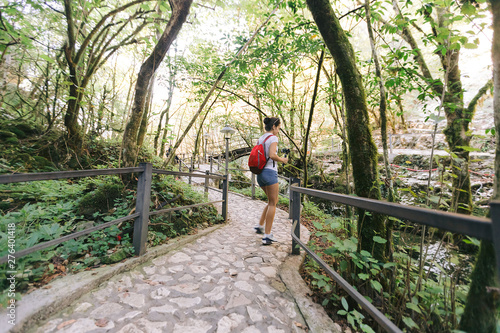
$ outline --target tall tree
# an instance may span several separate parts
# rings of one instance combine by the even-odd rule
[[[468,42],[466,37],[457,35],[453,28],[453,23],[463,18],[465,16],[455,16],[453,12],[456,8],[451,8],[451,2],[425,3],[419,11],[430,26],[432,31],[431,35],[426,36],[436,47],[434,54],[438,55],[443,72],[447,74],[447,81],[443,83],[442,79],[435,79],[417,42],[410,29],[414,21],[408,18],[401,10],[397,0],[392,0],[393,7],[397,15],[396,20],[399,24],[397,30],[412,49],[414,57],[419,66],[422,75],[434,96],[444,96],[443,105],[447,123],[444,133],[451,152],[453,156],[452,161],[453,185],[454,190],[452,202],[454,210],[460,213],[470,214],[472,210],[472,199],[469,170],[470,148],[470,136],[469,125],[474,116],[479,99],[486,93],[493,83],[489,80],[477,93],[475,97],[465,106],[459,61],[461,47],[473,44]],[[465,2],[461,10],[469,15],[475,13],[475,6]]]
[[[162,35],[151,54],[142,65],[139,72],[135,90],[135,95],[130,118],[127,124],[123,135],[122,148],[123,162],[126,167],[135,165],[138,153],[137,148],[137,138],[145,107],[147,91],[152,78],[165,56],[170,46],[177,36],[189,13],[192,0],[169,0],[172,14]]]
[[[67,26],[67,36],[63,49],[69,73],[69,98],[64,123],[67,129],[70,145],[76,150],[82,149],[83,135],[78,119],[81,105],[86,88],[95,72],[122,46],[138,42],[134,37],[150,22],[145,17],[146,13],[142,10],[138,10],[126,19],[114,21],[115,16],[131,7],[150,0],[136,0],[109,11],[99,19],[96,24],[92,26],[95,19],[91,14],[94,10],[93,3],[83,2],[81,7],[75,8],[75,3],[70,0],[64,0],[64,14]],[[133,21],[140,18],[144,18],[143,22],[136,27],[132,33],[120,39],[123,30]]]
[[[498,294],[495,294],[494,289],[488,290],[491,287],[498,287],[498,279],[495,261],[495,251],[492,243],[488,241],[481,241],[476,263],[473,271],[471,275],[471,283],[464,312],[460,322],[459,329],[466,332],[486,332],[490,333],[497,332],[498,305],[499,306]],[[492,49],[494,92],[493,106],[494,118],[494,124],[496,140],[495,161],[495,173],[492,200],[496,201],[500,200],[500,1],[496,0],[490,0],[491,9],[493,16],[493,42]]]
[[[333,57],[336,64],[337,73],[342,84],[346,108],[346,117],[351,159],[355,188],[355,192],[358,196],[376,199],[382,198],[378,184],[377,149],[373,141],[370,129],[364,88],[361,76],[356,65],[356,58],[353,49],[328,0],[307,0],[307,4],[317,25],[325,43]],[[378,259],[384,259],[384,246],[373,241],[374,235],[385,235],[384,217],[378,214],[367,215],[364,211],[359,211],[358,230],[360,244],[361,248],[370,252],[373,248],[374,256]]]

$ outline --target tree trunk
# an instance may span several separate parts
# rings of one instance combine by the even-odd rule
[[[496,273],[495,256],[494,248],[492,243],[488,241],[481,241],[477,261],[471,276],[471,283],[464,312],[460,322],[459,329],[468,332],[484,332],[491,333],[496,332],[498,302],[498,296],[493,292],[488,292],[487,287],[498,287],[498,277]],[[494,119],[496,134],[495,168],[494,189],[492,200],[500,200],[500,1],[496,0],[490,0],[493,17],[493,41],[492,50],[494,89]]]
[[[380,191],[378,182],[377,149],[374,143],[369,126],[370,121],[368,116],[365,93],[362,78],[356,66],[356,59],[353,49],[334,12],[328,0],[307,0],[307,4],[323,38],[335,61],[337,72],[342,84],[346,107],[346,115],[349,143],[351,147],[350,152],[356,194],[361,197],[366,197],[374,199],[381,199]],[[358,224],[359,244],[361,249],[372,252],[375,258],[384,260],[384,246],[373,241],[374,235],[385,235],[384,217],[378,214],[366,215],[364,211],[360,210]]]
[[[375,39],[373,33],[371,22],[371,12],[369,0],[365,0],[366,19],[372,53],[372,55],[374,62],[376,75],[379,81],[380,99],[379,111],[380,115],[380,121],[383,152],[384,167],[386,178],[386,186],[388,189],[388,195],[387,200],[390,202],[395,202],[395,197],[393,185],[392,174],[389,165],[389,160],[387,140],[387,101],[385,87],[381,72],[378,56],[375,44]],[[389,260],[393,261],[392,244],[392,230],[395,222],[391,219],[387,219],[386,224],[386,232],[385,237],[386,241],[385,248],[385,253]]]
[[[311,106],[306,131],[303,147],[304,154],[303,155],[303,161],[304,183],[304,187],[308,187],[308,181],[307,156],[309,136],[312,123],[312,120],[314,112],[315,104],[321,71],[323,64],[325,49],[324,51],[324,47],[319,57],[317,73],[311,102]],[[311,157],[312,155],[312,146],[311,149]]]
[[[282,1],[280,1],[276,6],[273,11],[261,25],[257,29],[253,34],[251,38],[242,46],[233,58],[230,63],[226,65],[215,81],[198,110],[195,114],[181,137],[179,137],[173,148],[171,154],[167,158],[167,159],[164,163],[165,166],[172,162],[176,151],[182,142],[185,136],[203,110],[206,104],[211,96],[233,61],[237,59],[247,48],[253,41],[260,30],[266,25],[277,10]]]
[[[123,135],[122,150],[124,166],[129,167],[135,165],[138,153],[136,144],[139,127],[143,116],[147,89],[154,74],[164,58],[170,46],[180,30],[188,15],[192,0],[169,0],[172,12],[168,24],[150,56],[141,66],[136,84],[135,93],[131,116],[127,124]]]

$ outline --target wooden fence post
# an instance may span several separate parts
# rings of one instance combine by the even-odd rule
[[[148,235],[149,213],[150,198],[151,194],[152,172],[152,163],[140,163],[140,167],[143,168],[143,172],[139,176],[137,187],[136,208],[136,213],[140,214],[135,220],[134,225],[133,244],[136,256],[142,256],[146,251],[146,244]]]
[[[293,234],[298,238],[300,238],[300,224],[301,202],[301,194],[298,192],[292,191],[292,188],[290,187],[290,196],[293,197],[292,203],[292,207],[289,208],[292,212],[292,226],[297,220],[297,223],[294,230],[292,230]],[[292,238],[292,255],[296,255],[300,254],[300,249],[298,243]],[[290,185],[300,186],[300,179],[293,178]]]
[[[207,178],[209,177],[205,178],[205,197],[208,197],[209,182],[209,178]],[[210,173],[209,170],[206,170],[205,173],[208,177]]]

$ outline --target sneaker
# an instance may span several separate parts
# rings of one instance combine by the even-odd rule
[[[258,225],[254,227],[255,232],[258,234],[264,234],[264,227],[259,225]]]
[[[262,239],[262,244],[265,245],[270,245],[274,242],[278,242],[277,241],[272,234],[268,234],[270,235],[265,235]]]

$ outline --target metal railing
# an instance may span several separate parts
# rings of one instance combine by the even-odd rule
[[[135,213],[124,217],[120,218],[92,227],[57,238],[16,252],[15,257],[16,259],[37,251],[56,245],[75,238],[87,235],[91,233],[111,226],[122,222],[134,219],[133,234],[133,244],[136,256],[143,255],[146,251],[146,247],[149,219],[150,216],[156,215],[179,210],[222,202],[223,207],[222,214],[224,221],[227,221],[227,190],[222,192],[222,200],[214,201],[203,203],[154,211],[150,211],[150,204],[152,177],[153,174],[161,174],[179,176],[199,177],[207,179],[222,179],[224,183],[224,188],[228,188],[225,175],[195,174],[156,169],[153,169],[151,163],[141,163],[139,167],[93,170],[71,171],[36,173],[0,175],[0,184],[37,181],[87,177],[105,175],[111,175],[139,173],[137,189]],[[0,265],[7,262],[13,257],[9,254],[0,258]]]
[[[293,223],[291,232],[292,238],[292,254],[300,254],[300,245],[325,271],[344,290],[366,311],[377,321],[380,326],[388,332],[403,332],[354,288],[300,240],[300,226],[301,194],[309,195],[369,211],[383,214],[456,233],[462,234],[493,242],[496,254],[497,268],[500,277],[500,202],[490,202],[492,219],[489,219],[439,211],[424,208],[407,206],[365,198],[357,197],[300,187],[300,180],[293,179],[290,188],[290,197],[294,199],[290,203],[290,210]]]

